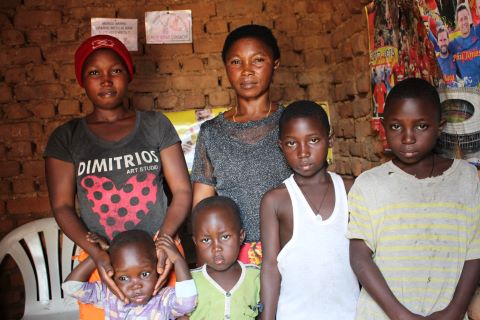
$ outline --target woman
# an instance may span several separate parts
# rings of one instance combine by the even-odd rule
[[[232,198],[240,207],[243,226],[246,231],[246,243],[241,249],[239,259],[243,262],[261,264],[261,252],[259,222],[259,209],[260,201],[264,193],[279,184],[291,174],[278,147],[278,121],[284,107],[275,104],[270,100],[269,90],[273,75],[280,63],[280,52],[275,37],[267,27],[256,25],[245,25],[231,32],[226,38],[222,53],[222,57],[230,83],[235,91],[237,99],[236,107],[202,124],[197,142],[192,174],[193,188],[193,206],[203,199],[216,194]]]
[[[121,299],[127,301],[112,279],[113,273],[109,255],[99,247],[87,241],[86,232],[94,232],[110,241],[116,234],[126,230],[139,229],[146,231],[152,236],[156,233],[174,236],[190,210],[192,194],[185,162],[177,133],[167,118],[160,113],[150,112],[137,112],[127,109],[123,102],[126,98],[128,83],[133,78],[133,63],[128,50],[117,38],[101,35],[88,38],[77,50],[75,56],[75,67],[77,80],[94,106],[93,112],[83,118],[74,119],[57,128],[49,139],[45,152],[46,176],[52,210],[56,220],[63,232],[85,251],[94,260],[101,280]],[[80,308],[80,319],[104,319],[103,313],[86,305]],[[159,251],[158,271],[162,274],[155,288],[156,293],[168,272],[164,252]],[[172,200],[168,207],[163,187],[164,177],[172,193]],[[78,199],[80,217],[76,212],[76,199]]]

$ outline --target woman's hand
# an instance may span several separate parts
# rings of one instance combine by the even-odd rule
[[[128,299],[122,291],[121,291],[113,280],[114,272],[108,253],[104,251],[100,251],[95,257],[92,257],[95,263],[102,282],[106,284],[109,290],[114,294],[122,301],[126,304],[130,302]]]
[[[167,234],[172,237],[177,233],[178,229],[188,215],[191,209],[192,193],[191,185],[185,160],[180,143],[175,144],[160,151],[160,157],[165,179],[172,194],[172,198],[165,217],[161,226],[154,239],[159,235]],[[167,253],[161,248],[157,248],[157,255],[158,260],[157,267],[157,271],[160,275],[154,290],[154,295],[157,294],[165,283],[173,265],[167,257]]]

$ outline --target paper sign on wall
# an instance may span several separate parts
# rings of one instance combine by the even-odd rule
[[[138,51],[138,35],[137,31],[138,21],[137,19],[124,19],[102,18],[91,18],[91,34],[92,36],[104,34],[113,36],[117,38],[126,46],[129,51]]]
[[[163,11],[145,12],[146,42],[150,44],[169,44],[188,43],[192,43],[192,19],[191,10],[178,10],[174,11]]]

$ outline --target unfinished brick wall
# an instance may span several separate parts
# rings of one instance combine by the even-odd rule
[[[254,22],[272,28],[281,48],[281,66],[276,73],[272,90],[272,100],[286,103],[298,99],[309,99],[329,102],[336,137],[333,169],[341,174],[354,175],[377,164],[381,153],[381,147],[372,132],[369,120],[371,109],[369,97],[370,82],[368,64],[367,28],[362,6],[369,1],[329,0],[122,0],[110,1],[83,0],[10,0],[0,2],[0,219],[0,239],[12,229],[29,221],[51,215],[45,181],[42,154],[48,137],[54,128],[72,118],[86,115],[93,109],[82,89],[76,84],[73,63],[73,54],[79,43],[90,35],[90,17],[137,18],[139,23],[139,52],[133,52],[135,67],[135,78],[129,86],[129,104],[143,110],[174,110],[235,105],[234,94],[229,85],[220,55],[223,42],[228,32],[241,25]],[[145,45],[144,12],[167,9],[192,9],[194,40],[192,44],[167,45]],[[3,276],[0,286],[9,285],[21,290],[20,277],[8,277],[9,272],[2,272]],[[7,303],[18,301],[18,295],[12,294]]]

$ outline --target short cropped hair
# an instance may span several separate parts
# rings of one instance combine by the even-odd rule
[[[280,50],[276,39],[273,35],[271,29],[261,25],[252,24],[239,27],[228,34],[227,38],[225,40],[222,52],[222,59],[225,64],[226,58],[230,49],[237,40],[248,38],[253,38],[258,40],[264,43],[272,52],[273,60],[276,60],[280,58]]]
[[[330,125],[329,120],[327,114],[323,108],[315,102],[307,100],[300,100],[290,104],[283,112],[279,120],[279,138],[281,138],[284,130],[284,127],[289,120],[299,118],[310,118],[318,120],[326,130],[326,134],[329,135],[330,133]]]
[[[443,32],[447,32],[447,36],[448,35],[448,31],[445,27],[441,26],[437,29],[437,38],[439,34]]]
[[[440,121],[441,117],[442,109],[439,95],[436,88],[424,79],[416,78],[408,78],[398,83],[392,88],[388,94],[386,99],[384,111],[384,115],[386,115],[394,102],[399,100],[408,99],[423,99],[428,101],[432,103],[437,108],[438,114],[438,120]]]
[[[146,231],[140,230],[127,230],[116,235],[111,242],[109,248],[109,254],[112,255],[117,251],[128,245],[136,245],[140,244],[145,247],[150,258],[156,261],[156,250],[154,242],[152,238]]]
[[[233,217],[240,228],[242,228],[242,225],[240,217],[240,210],[238,206],[235,201],[228,197],[224,196],[211,196],[200,201],[194,208],[192,212],[192,225],[195,229],[196,218],[199,212],[211,207],[225,207],[231,210],[228,210],[233,213]]]

